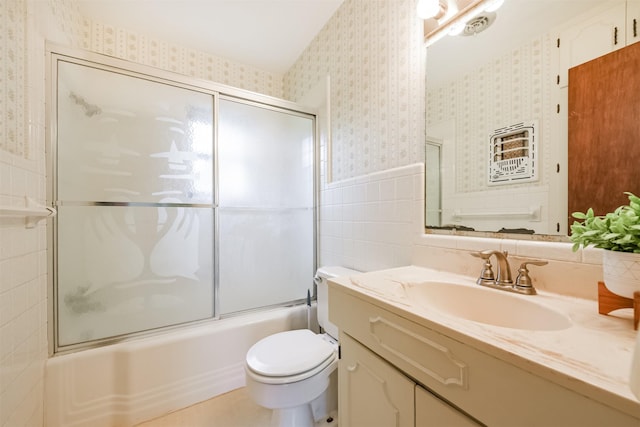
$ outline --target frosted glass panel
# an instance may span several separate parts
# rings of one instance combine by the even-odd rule
[[[150,207],[98,207],[90,206],[72,207],[60,206],[58,218],[58,281],[57,296],[59,345],[66,345],[212,317],[213,313],[213,240],[213,212],[212,208]]]
[[[228,209],[220,208],[220,310],[222,314],[281,303],[305,298],[307,290],[313,287],[313,209],[277,211]]]
[[[58,199],[65,201],[174,202],[211,204],[213,200],[213,169],[212,165],[213,139],[213,101],[210,95],[143,79],[75,64],[58,61]]]
[[[204,319],[224,314],[304,299],[313,282],[315,263],[314,118],[268,106],[219,99],[219,111],[214,115],[214,95],[130,72],[115,72],[84,65],[65,57],[57,61],[56,138],[52,147],[55,170],[53,191],[58,212],[55,222],[54,263],[56,349]],[[219,273],[214,273],[214,254],[218,254]],[[222,313],[213,312],[218,303]]]
[[[221,99],[219,106],[219,129],[218,152],[219,176],[219,275],[220,309],[223,314],[306,298],[307,289],[311,288],[314,271],[314,164],[313,119]]]
[[[219,139],[218,146],[220,191],[219,200],[220,206],[304,207],[313,207],[313,123],[311,119],[272,110],[221,99],[219,110]]]

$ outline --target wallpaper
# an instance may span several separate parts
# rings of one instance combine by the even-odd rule
[[[426,108],[427,127],[453,119],[455,123],[456,144],[455,149],[455,184],[457,192],[470,192],[487,190],[487,168],[489,136],[493,130],[524,121],[537,121],[542,138],[539,140],[543,167],[551,162],[545,162],[544,157],[550,154],[550,119],[551,109],[544,107],[544,102],[549,96],[549,85],[544,85],[545,77],[549,75],[550,63],[550,40],[548,36],[540,36],[497,58],[479,66],[475,69],[436,88],[428,88]],[[538,173],[541,178],[540,184],[545,182],[549,171],[541,168]],[[511,187],[528,184],[510,184]]]
[[[283,97],[282,76],[264,71],[254,67],[238,63],[162,40],[157,39],[125,29],[112,26],[84,18],[82,30],[83,40],[82,47],[87,50],[178,73],[280,98]]]
[[[25,144],[25,91],[26,87],[25,76],[26,46],[26,3],[22,0],[3,0],[0,5],[0,64],[0,149],[22,157],[28,157],[28,150]]]
[[[416,15],[415,0],[346,0],[284,77],[285,98],[297,101],[329,74],[331,81],[331,97],[332,173],[335,181],[423,161],[424,139],[424,76],[425,50],[423,40],[423,23]]]

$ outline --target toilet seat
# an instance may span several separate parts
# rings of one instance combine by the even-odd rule
[[[337,353],[336,348],[321,336],[316,334],[309,330],[304,329],[278,333],[264,338],[250,348],[246,358],[247,373],[258,381],[271,384],[280,384],[299,381],[310,377],[320,372],[328,366],[337,361]]]

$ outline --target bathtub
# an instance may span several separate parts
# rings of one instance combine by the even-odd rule
[[[262,337],[281,331],[307,327],[307,308],[303,305],[268,310],[216,321],[93,349],[52,357],[45,364],[45,427],[80,426],[100,427],[105,426],[130,426],[217,396],[245,385],[244,368],[245,355],[250,346]]]

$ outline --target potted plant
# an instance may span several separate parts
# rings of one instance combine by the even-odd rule
[[[640,198],[631,193],[627,192],[630,204],[621,206],[603,216],[596,216],[591,208],[585,213],[577,212],[571,215],[582,222],[576,220],[571,227],[571,240],[574,244],[572,249],[575,251],[582,247],[592,246],[604,249],[603,256],[603,274],[606,287],[615,294],[628,298],[633,298],[634,291],[640,291]]]

